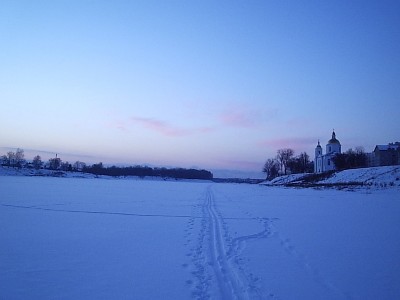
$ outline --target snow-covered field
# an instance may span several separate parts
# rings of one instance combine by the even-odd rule
[[[333,190],[295,189],[241,184],[219,184],[208,182],[196,182],[63,178],[12,176],[0,176],[0,299],[400,299],[400,199],[398,189],[361,189],[354,192]]]

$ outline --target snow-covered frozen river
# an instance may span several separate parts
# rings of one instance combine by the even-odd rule
[[[24,177],[0,176],[0,299],[400,299],[400,200],[398,189],[346,191],[301,189],[201,182]]]

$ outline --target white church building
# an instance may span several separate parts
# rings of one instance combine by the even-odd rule
[[[332,137],[328,142],[326,146],[326,151],[324,155],[319,141],[318,140],[318,144],[315,149],[314,172],[315,173],[320,173],[336,169],[334,163],[332,159],[336,154],[340,154],[341,152],[341,146],[340,141],[336,139],[336,135],[334,131],[332,133]]]

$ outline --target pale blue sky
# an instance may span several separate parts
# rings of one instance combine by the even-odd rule
[[[298,153],[305,150],[312,156],[318,139],[325,145],[334,127],[344,150],[361,145],[371,152],[375,144],[382,144],[399,140],[400,66],[400,1],[274,1],[14,1],[0,1],[0,147],[16,147],[68,154],[89,162],[166,165],[215,169],[231,169],[259,171],[267,158],[275,156],[277,148],[290,147]]]

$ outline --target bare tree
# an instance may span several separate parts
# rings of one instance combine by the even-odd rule
[[[287,167],[290,160],[293,156],[294,154],[294,150],[289,148],[285,148],[283,149],[279,149],[277,152],[277,160],[278,160],[280,164],[281,172],[284,172],[285,176],[287,173]]]
[[[24,150],[19,148],[16,150],[15,157],[15,166],[19,168],[21,168],[24,162]]]
[[[87,165],[83,162],[77,161],[73,164],[73,170],[76,171],[82,171],[86,166]]]
[[[72,165],[67,161],[60,164],[62,165],[60,166],[61,170],[66,171],[72,171]]]
[[[299,160],[301,172],[304,173],[308,171],[308,167],[310,163],[309,156],[306,152],[304,152],[300,154],[298,158]]]
[[[335,165],[335,167],[339,170],[358,168],[366,167],[367,165],[367,157],[364,151],[363,147],[358,147],[357,146],[355,151],[351,148],[347,150],[347,151],[343,153],[339,153],[334,156],[332,160]]]
[[[57,158],[53,158],[49,159],[49,169],[54,170],[58,170],[61,166],[61,164],[62,162],[60,158],[56,157]]]
[[[1,165],[7,165],[8,160],[7,155],[4,155],[0,157]]]
[[[277,175],[278,171],[278,162],[274,159],[270,159],[272,158],[268,159],[267,160],[264,165],[263,170],[263,171],[266,175],[266,179],[271,179],[275,177]]]
[[[305,173],[309,171],[310,171],[310,166],[309,155],[305,152],[304,152],[299,155],[299,156],[291,158],[289,161],[287,166],[290,170],[292,174],[301,173]]]
[[[14,168],[15,164],[15,153],[11,151],[9,151],[6,156],[7,160],[6,162],[7,166],[13,166]]]
[[[365,154],[365,150],[363,146],[357,146],[355,149],[356,154]]]
[[[43,164],[43,163],[40,156],[38,155],[36,156],[35,156],[32,162],[33,163],[33,167],[37,170],[41,168]]]

